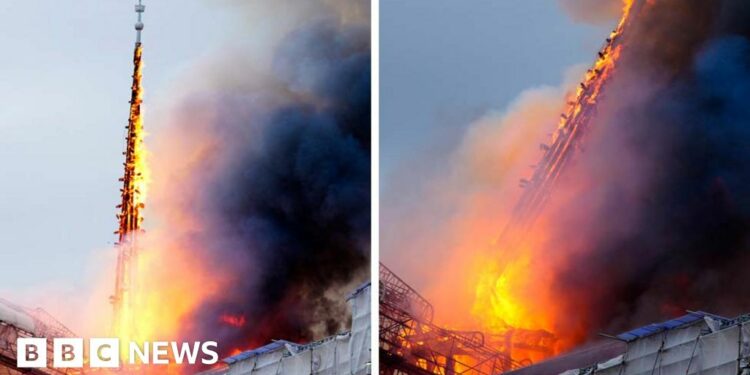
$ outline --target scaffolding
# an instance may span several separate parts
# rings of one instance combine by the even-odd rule
[[[379,320],[380,358],[380,373],[389,375],[404,374],[432,374],[451,375],[460,374],[483,375],[499,374],[520,366],[507,353],[503,353],[488,346],[483,333],[474,331],[460,331],[445,329],[433,323],[434,308],[428,301],[385,266],[380,264],[380,316]]]
[[[18,375],[22,374],[41,375],[69,375],[82,373],[80,369],[52,369],[52,339],[76,337],[71,331],[41,308],[30,309],[17,305],[0,298],[0,375]],[[21,369],[17,368],[17,342],[18,338],[48,338],[47,355],[48,367],[36,369],[25,368]]]

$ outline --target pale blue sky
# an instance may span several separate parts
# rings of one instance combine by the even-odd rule
[[[135,38],[133,0],[3,0],[0,4],[2,19],[0,73],[0,234],[0,292],[15,292],[36,287],[60,284],[68,288],[82,288],[97,252],[106,251],[114,240],[115,218],[120,176],[132,70],[132,51]],[[221,45],[239,21],[215,0],[146,0],[144,42],[146,113],[151,99],[166,95],[167,87],[185,68]]]
[[[609,28],[574,23],[562,10],[556,0],[381,0],[381,75],[381,183],[386,188],[401,166],[414,161],[446,154],[472,121],[490,109],[501,110],[523,90],[540,85],[558,85],[562,80],[565,70],[575,64],[590,63],[607,35]]]
[[[0,64],[0,250],[0,292],[61,282],[73,288],[83,285],[91,260],[113,243],[124,133],[127,118],[135,15],[132,0],[80,0],[72,3],[55,0],[3,0],[0,5],[4,20],[0,40],[4,52]],[[558,84],[566,67],[591,61],[606,32],[573,22],[559,9],[556,0],[381,0],[381,164],[384,188],[403,165],[412,165],[414,161],[434,158],[436,166],[472,120],[491,108],[501,109],[523,89],[543,84]],[[240,23],[219,0],[146,0],[145,61],[146,112],[154,99],[167,94],[168,86],[189,66],[222,45]],[[421,174],[413,173],[416,182]]]

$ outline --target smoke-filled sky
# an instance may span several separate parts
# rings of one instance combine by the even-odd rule
[[[135,35],[133,1],[117,0],[85,0],[76,2],[8,0],[0,3],[0,12],[6,15],[0,41],[7,54],[0,62],[0,99],[4,103],[0,109],[0,164],[0,250],[3,259],[0,280],[2,293],[14,295],[41,289],[63,290],[67,293],[56,297],[50,292],[44,303],[55,304],[86,285],[87,277],[114,240],[115,217],[122,163],[132,69],[132,52]],[[146,3],[144,41],[146,114],[153,114],[154,102],[165,98],[170,87],[189,65],[228,44],[232,35],[243,23],[221,2],[161,0]]]
[[[746,295],[747,275],[741,271],[748,263],[748,226],[750,214],[746,190],[750,179],[748,84],[750,77],[750,9],[746,1],[730,0],[691,4],[675,0],[664,0],[643,6],[625,33],[621,59],[592,124],[593,129],[587,149],[559,186],[576,197],[572,199],[552,199],[555,215],[550,244],[560,243],[557,251],[567,255],[555,278],[554,292],[566,296],[563,308],[576,308],[590,337],[599,329],[614,331],[681,314],[686,310],[706,310],[731,317],[750,310],[750,300]],[[597,280],[597,287],[583,288],[591,280]]]
[[[166,127],[154,134],[152,180],[152,211],[159,224],[140,239],[151,255],[145,272],[153,302],[146,307],[163,327],[176,320],[181,324],[176,332],[155,331],[184,338],[219,341],[221,355],[257,346],[278,338],[306,342],[348,329],[347,294],[369,279],[370,231],[370,52],[369,2],[363,1],[320,1],[308,2],[275,2],[273,7],[293,12],[298,21],[280,28],[272,49],[261,55],[242,50],[220,56],[210,64],[194,67],[200,82],[186,82],[165,116]],[[165,269],[162,265],[177,259],[187,261]],[[257,6],[247,10],[248,17],[257,15]]]
[[[144,319],[143,334],[152,334],[155,323],[166,336],[215,334],[222,314],[243,314],[248,322],[244,332],[224,328],[220,338],[244,348],[272,338],[308,339],[342,329],[346,322],[343,296],[367,278],[369,243],[369,8],[365,1],[220,1],[145,1],[144,62],[144,124],[153,180],[146,209],[146,239],[156,250],[146,255],[145,280],[159,279],[158,287],[148,288],[152,306],[173,308],[159,321]],[[3,107],[0,111],[0,172],[4,176],[0,194],[0,245],[3,254],[0,295],[28,306],[43,306],[80,334],[101,333],[110,309],[106,298],[113,288],[115,219],[131,81],[135,15],[131,1],[77,3],[11,1],[0,4],[0,9],[16,15],[0,40],[15,55],[0,62],[4,74]],[[219,298],[182,303],[181,299],[209,297],[199,291],[229,280],[239,283]],[[215,150],[201,156],[211,169],[199,169],[192,158],[199,149],[182,147],[211,141]],[[292,301],[309,312],[304,319],[277,317],[279,310]],[[164,281],[151,267],[181,272],[178,278]],[[180,313],[206,318],[207,327],[191,326]],[[279,330],[267,329],[270,317],[279,318]],[[200,217],[201,231],[193,232],[195,219]],[[169,254],[172,244],[186,245]],[[286,293],[296,287],[298,294]],[[192,205],[182,205],[190,197]]]
[[[750,309],[746,291],[749,211],[746,190],[750,173],[748,142],[747,80],[750,75],[750,8],[744,0],[687,3],[679,0],[637,1],[622,33],[614,34],[614,48],[605,50],[581,87],[582,68],[569,69],[565,77],[546,87],[534,87],[533,80],[516,92],[516,100],[491,109],[464,123],[456,144],[440,154],[446,160],[427,175],[414,177],[414,167],[385,181],[383,259],[423,291],[436,305],[436,315],[454,327],[502,330],[507,322],[516,327],[550,330],[559,336],[562,350],[596,337],[598,332],[613,333],[684,314],[685,310],[706,310],[731,317]],[[519,178],[529,177],[542,155],[537,144],[549,141],[561,118],[587,117],[583,144],[573,144],[573,161],[563,168],[540,216],[528,231],[511,226],[511,235],[499,237],[520,194]],[[591,1],[560,1],[573,20],[599,23],[610,17],[610,8],[590,9]],[[582,112],[568,112],[566,102],[575,103],[575,88],[595,93],[595,106],[584,104]],[[524,69],[498,69],[491,73],[504,77],[523,76]],[[592,47],[590,57],[582,59],[584,69],[598,60]],[[527,46],[534,45],[515,33],[507,38]],[[553,67],[561,60],[544,59],[541,64]],[[568,123],[556,135],[573,132]],[[526,57],[528,64],[536,64],[535,58]]]
[[[391,185],[401,185],[399,171],[408,170],[413,176],[414,168],[401,166],[420,160],[430,169],[441,164],[434,159],[453,148],[468,124],[491,109],[503,109],[521,90],[540,85],[557,85],[563,78],[564,71],[572,65],[589,62],[614,22],[611,13],[599,8],[606,2],[606,9],[619,8],[619,1],[587,1],[585,5],[579,0],[559,2],[555,0],[525,1],[521,0],[501,1],[481,0],[468,2],[416,0],[411,1],[383,0],[381,4],[381,89],[382,185],[387,194]],[[597,20],[595,25],[577,20]],[[575,20],[570,16],[568,11],[574,12]]]
[[[416,256],[398,258],[406,250],[397,248],[405,212],[413,211],[426,203],[422,200],[425,181],[448,170],[451,156],[472,123],[490,113],[501,113],[526,89],[544,86],[559,86],[571,67],[592,62],[597,51],[616,21],[616,17],[605,11],[589,12],[594,7],[573,1],[475,1],[470,3],[449,1],[410,1],[384,0],[381,4],[381,150],[382,228],[383,238],[382,259],[398,273],[405,273],[417,268],[421,258]],[[422,286],[421,278],[408,279],[417,286]],[[537,149],[534,141],[527,148]]]

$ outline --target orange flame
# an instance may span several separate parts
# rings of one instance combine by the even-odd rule
[[[137,205],[141,206],[145,205],[150,178],[150,170],[147,163],[148,153],[144,143],[145,138],[147,134],[144,130],[143,123],[140,107],[137,112],[131,110],[131,120],[134,125],[135,142],[134,151],[135,170],[137,171],[134,181],[135,189],[137,193],[135,197]],[[134,88],[136,91],[136,97],[139,104],[143,101],[142,73],[143,65],[141,61],[142,49],[142,45],[137,47],[138,62],[135,71],[135,78],[139,84]]]
[[[141,105],[143,100],[142,77],[142,47],[139,42],[135,48],[133,60],[134,64],[133,83],[131,89],[131,101],[125,152],[124,175],[120,180],[124,183],[121,191],[122,201],[118,207],[122,211],[118,214],[119,224],[118,232],[119,236],[117,247],[118,254],[114,295],[112,297],[114,308],[113,330],[116,335],[126,340],[132,339],[133,331],[133,323],[136,319],[136,304],[138,288],[138,264],[139,246],[138,239],[143,219],[141,212],[145,206],[146,192],[149,179],[144,142],[145,137],[141,112]]]
[[[244,326],[246,322],[246,319],[244,315],[238,315],[224,314],[220,316],[219,321],[227,325],[239,328]]]
[[[193,168],[180,169],[183,165],[205,160],[211,145],[212,134],[197,137],[187,136],[180,132],[169,138],[169,150],[159,149],[159,159],[151,159],[144,143],[145,134],[140,106],[143,100],[142,77],[142,46],[138,44],[135,51],[128,143],[128,150],[131,156],[127,157],[123,191],[130,193],[128,204],[121,205],[120,224],[121,243],[117,252],[127,254],[128,262],[126,267],[122,267],[118,258],[118,273],[132,281],[117,288],[112,300],[115,304],[114,335],[124,342],[180,341],[185,330],[187,316],[197,308],[198,304],[217,291],[223,278],[194,255],[195,244],[189,237],[206,226],[198,215],[187,213],[193,206],[188,192],[175,193],[193,176]],[[159,374],[177,374],[183,371],[178,365],[149,367],[135,370]],[[147,192],[152,225],[147,233],[141,230],[142,213],[146,206]],[[122,298],[118,298],[117,291],[122,290]],[[130,212],[122,207],[135,207]],[[197,120],[193,117],[179,122]],[[153,167],[159,172],[150,174]],[[126,214],[132,216],[124,220]]]
[[[494,247],[501,249],[502,259],[494,255],[481,255],[476,268],[475,300],[471,312],[487,332],[501,333],[516,328],[555,332],[559,321],[555,301],[562,297],[552,295],[553,279],[549,276],[554,270],[556,260],[544,240],[551,224],[542,219],[530,230],[512,229],[511,237],[519,236],[524,239],[517,244],[501,243]],[[586,72],[583,81],[568,101],[569,105],[552,137],[552,143],[559,145],[559,154],[574,145],[570,136],[592,113],[587,109],[594,106],[601,100],[602,90],[616,68],[622,49],[622,34],[628,23],[635,0],[625,0],[623,15],[616,29],[612,32],[592,68]],[[549,178],[561,168],[563,160],[551,162],[547,167],[545,178]],[[563,336],[554,351],[564,349],[576,343]]]

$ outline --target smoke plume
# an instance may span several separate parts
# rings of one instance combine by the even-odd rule
[[[583,69],[577,67],[570,70],[560,87],[543,86],[526,90],[505,110],[489,112],[471,124],[459,146],[449,157],[449,161],[439,174],[419,177],[423,184],[414,184],[414,178],[393,178],[394,184],[383,195],[382,242],[384,262],[429,299],[434,306],[437,319],[457,328],[474,329],[469,320],[471,307],[474,302],[478,268],[495,256],[496,249],[492,246],[520,194],[519,179],[529,173],[539,154],[538,144],[547,139],[565,105],[564,95],[575,87]],[[408,174],[420,173],[419,169],[409,168]]]
[[[742,270],[749,263],[750,201],[745,191],[750,179],[750,6],[739,0],[692,2],[664,0],[635,2],[644,4],[624,34],[625,41],[611,79],[604,87],[582,149],[577,151],[573,165],[564,172],[540,216],[519,248],[503,248],[495,242],[512,215],[509,208],[519,196],[518,179],[531,176],[527,166],[538,163],[540,155],[521,154],[509,169],[502,156],[514,149],[511,129],[494,133],[502,138],[476,137],[476,126],[470,130],[446,174],[432,179],[423,206],[437,200],[432,216],[415,214],[403,221],[408,228],[429,228],[425,235],[395,234],[383,244],[402,253],[424,254],[438,248],[442,259],[424,275],[421,288],[434,303],[438,316],[453,327],[478,328],[490,331],[507,323],[524,328],[551,330],[560,337],[562,350],[594,338],[600,331],[612,334],[683,314],[688,310],[704,310],[729,316],[750,311],[750,298],[745,291],[749,276]],[[546,100],[527,104],[548,114]],[[505,171],[515,174],[516,178],[486,179]],[[460,181],[461,190],[454,189],[455,175],[471,176]],[[544,126],[553,132],[556,121],[551,115]],[[523,142],[532,149],[546,138]],[[481,165],[461,155],[480,155]],[[529,129],[540,126],[531,118]],[[512,122],[500,121],[499,126],[512,126]],[[488,142],[497,145],[493,151],[485,146]],[[567,100],[559,94],[560,107]]]
[[[570,16],[574,21],[595,24],[601,24],[610,23],[618,18],[623,8],[623,0],[559,0],[560,5]]]
[[[573,311],[590,336],[601,330],[614,332],[684,313],[685,309],[704,310],[731,316],[750,309],[750,299],[742,290],[748,279],[741,269],[750,260],[747,235],[750,216],[750,203],[744,191],[750,180],[750,112],[747,105],[750,80],[750,7],[740,0],[688,3],[677,1],[650,2],[636,18],[625,45],[622,61],[593,125],[597,129],[588,141],[589,147],[563,184],[565,189],[575,189],[582,198],[557,203],[551,214],[559,224],[547,252],[565,251],[568,255],[554,285],[555,295],[563,295],[563,310]],[[571,235],[586,239],[567,249]],[[574,325],[563,320],[560,330]]]
[[[148,141],[152,146],[152,198],[148,204],[143,273],[147,285],[143,305],[151,319],[144,319],[140,330],[145,336],[218,341],[222,356],[280,339],[307,341],[347,329],[349,315],[345,299],[348,292],[368,279],[370,228],[370,49],[367,1],[348,2],[341,10],[333,1],[301,2],[299,7],[316,10],[303,23],[283,22],[288,13],[279,13],[279,23],[290,28],[273,32],[278,36],[271,56],[248,55],[236,49],[193,68],[188,76],[197,78],[179,83],[181,93],[169,103],[170,110],[160,116],[162,125]],[[273,7],[285,5],[290,12],[298,7],[292,2],[274,2]],[[256,3],[246,2],[241,6],[262,7]]]

